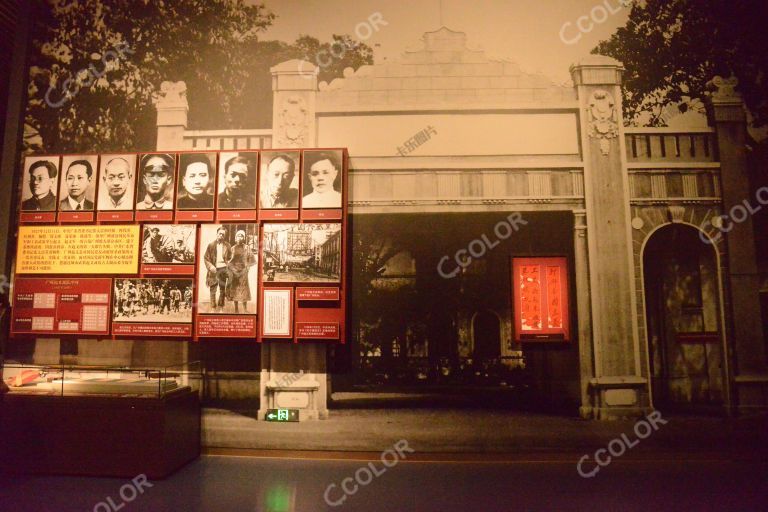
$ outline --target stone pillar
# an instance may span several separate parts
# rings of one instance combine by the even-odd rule
[[[715,128],[720,161],[723,210],[728,217],[723,220],[728,253],[728,274],[730,294],[729,331],[735,366],[735,392],[739,410],[768,406],[768,369],[766,365],[766,349],[761,317],[759,293],[760,283],[757,261],[753,221],[745,201],[754,208],[759,205],[750,185],[746,151],[746,113],[741,95],[734,90],[739,83],[735,78],[725,79],[716,76],[709,84],[715,89],[708,102],[709,117]],[[731,216],[745,218],[742,222],[732,221]]]
[[[327,372],[327,345],[320,343],[304,343],[294,344],[283,341],[262,343],[259,419],[264,419],[267,408],[294,408],[300,410],[299,416],[301,420],[327,419],[328,415],[327,404],[328,379]],[[272,148],[310,148],[316,146],[316,132],[315,109],[318,67],[308,62],[299,60],[290,60],[272,67],[273,109]]]
[[[184,149],[183,144],[183,134],[187,127],[189,108],[186,96],[186,85],[183,81],[174,83],[166,81],[161,84],[161,90],[155,103],[157,111],[157,142],[156,149],[162,151],[172,151]]]
[[[590,383],[594,416],[599,419],[640,415],[645,407],[643,403],[648,381],[640,375],[640,359],[636,318],[636,301],[630,218],[630,202],[628,180],[625,165],[622,113],[622,99],[620,85],[624,68],[617,60],[593,54],[569,69],[578,94],[582,153],[584,162],[584,173],[590,300],[594,362],[594,375]]]
[[[578,342],[580,377],[580,416],[585,419],[593,418],[593,406],[590,394],[590,382],[594,375],[594,358],[592,338],[589,279],[589,263],[587,239],[586,210],[578,210],[573,212],[574,216],[574,260],[576,303],[578,322],[578,331],[577,336]]]
[[[273,102],[273,136],[272,147],[279,148],[304,148],[316,146],[316,129],[315,112],[317,85],[317,75],[319,68],[309,62],[295,59],[278,64],[270,69],[272,76]]]

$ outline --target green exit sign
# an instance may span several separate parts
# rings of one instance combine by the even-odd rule
[[[279,422],[299,422],[299,411],[296,409],[268,409],[265,417],[266,421]]]

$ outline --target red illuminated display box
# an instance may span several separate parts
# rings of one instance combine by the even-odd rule
[[[547,257],[545,258],[513,258],[512,262],[513,300],[516,340],[520,342],[545,341],[570,341],[568,267],[566,257]]]

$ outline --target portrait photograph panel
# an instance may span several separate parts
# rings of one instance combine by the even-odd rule
[[[340,277],[342,256],[341,223],[266,223],[264,227],[263,244],[263,282],[299,283],[310,282],[339,283]]]
[[[259,225],[254,223],[240,224],[206,224],[201,226],[198,262],[198,314],[257,314],[258,259]]]
[[[107,154],[101,156],[98,177],[98,194],[97,209],[101,211],[125,211],[134,209],[134,194],[136,186],[136,166],[137,156],[133,154]]]
[[[59,211],[93,211],[94,207],[96,183],[96,175],[98,159],[98,155],[69,155],[62,157],[59,193]]]
[[[342,190],[343,170],[342,163],[343,153],[339,150],[331,150],[329,151],[304,151],[303,172],[302,208],[342,208]]]
[[[26,157],[24,163],[24,169],[22,183],[22,196],[21,211],[56,211],[58,202],[57,197],[59,174],[59,166],[60,158],[56,156],[48,156],[46,157]]]
[[[261,155],[259,193],[259,207],[265,209],[292,208],[299,208],[299,173],[300,151],[264,151]]]
[[[218,188],[218,196],[217,209],[256,209],[257,175],[259,153],[254,151],[243,151],[241,152],[220,152],[219,157]]]
[[[175,225],[159,224],[145,224],[143,230],[141,264],[154,264],[158,263],[175,264],[195,264],[196,239],[196,225],[180,224]]]
[[[176,155],[165,153],[154,153],[140,155],[137,183],[136,210],[174,210],[174,184]]]
[[[178,154],[179,164],[177,183],[177,208],[181,210],[213,210],[216,179],[216,153],[210,153],[182,153]]]
[[[114,280],[113,322],[164,323],[192,323],[193,287],[193,279],[162,279],[158,278],[130,279],[118,278]]]

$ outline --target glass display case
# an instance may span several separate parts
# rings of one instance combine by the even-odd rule
[[[149,366],[135,367],[100,365],[68,365],[64,364],[46,365],[7,361],[3,364],[3,380],[8,387],[10,394],[22,394],[68,396],[79,396],[90,395],[158,398],[184,390],[200,391],[202,380],[201,363],[197,361],[175,365],[158,367]]]
[[[201,417],[200,396],[203,381],[200,362],[195,362],[166,366],[120,366],[109,364],[93,364],[101,361],[91,358],[84,364],[35,364],[7,360],[3,366],[2,383],[8,387],[8,392],[0,392],[0,453],[4,462],[0,472],[106,476],[130,478],[138,474],[146,474],[150,479],[163,478],[200,455]]]

